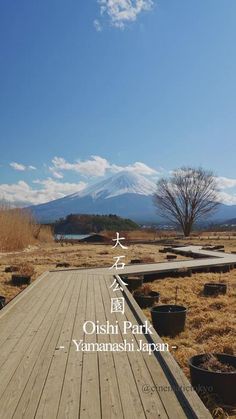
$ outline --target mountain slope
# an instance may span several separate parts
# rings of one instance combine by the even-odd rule
[[[108,214],[112,213],[124,217],[131,218],[136,221],[154,220],[156,217],[155,209],[153,205],[152,196],[155,189],[155,183],[151,181],[143,176],[133,173],[124,171],[117,174],[94,185],[89,186],[83,190],[65,197],[43,204],[30,207],[37,220],[43,222],[50,222],[67,215],[73,213],[102,214]]]
[[[88,187],[78,193],[73,194],[65,198],[74,199],[89,196],[95,200],[100,199],[106,199],[125,194],[135,194],[149,196],[147,195],[152,195],[155,190],[155,183],[140,175],[131,172],[123,171],[109,178]]]
[[[114,214],[126,218],[130,218],[135,221],[140,223],[155,222],[163,222],[167,221],[160,217],[153,203],[153,194],[155,190],[155,183],[140,175],[126,171],[117,174],[94,185],[89,186],[83,190],[65,197],[43,204],[30,207],[37,220],[41,222],[52,222],[73,213],[74,214]],[[216,212],[206,221],[213,222],[219,222],[236,217],[236,206],[231,206],[220,204]]]

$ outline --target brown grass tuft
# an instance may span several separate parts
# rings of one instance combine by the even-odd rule
[[[19,269],[18,273],[22,275],[31,276],[33,276],[35,272],[34,266],[31,264],[27,262],[23,262],[19,265]]]
[[[47,241],[52,240],[52,234],[50,228],[36,224],[32,216],[28,211],[20,209],[12,209],[6,205],[0,205],[0,229],[1,233],[0,238],[0,252],[9,252],[14,251],[21,250],[32,244],[37,243],[38,239],[44,242]]]

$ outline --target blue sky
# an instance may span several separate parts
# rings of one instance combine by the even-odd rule
[[[149,176],[158,175],[155,171],[165,173],[183,165],[202,166],[214,170],[219,177],[224,202],[236,203],[236,175],[235,170],[236,140],[236,28],[235,24],[236,0],[206,0],[202,1],[188,0],[89,0],[85,1],[73,0],[64,1],[0,0],[0,136],[1,140],[0,173],[0,197],[13,202],[22,201],[36,203],[63,196],[124,168]]]

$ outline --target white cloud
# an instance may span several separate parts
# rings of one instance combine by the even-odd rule
[[[224,177],[216,177],[216,181],[219,189],[218,194],[217,193],[219,202],[223,203],[227,205],[235,205],[236,203],[236,194],[234,189],[231,193],[225,191],[225,190],[236,188],[236,179]]]
[[[218,201],[227,205],[236,205],[236,194],[230,194],[223,191],[219,191],[221,192],[218,192]]]
[[[112,26],[123,29],[127,23],[135,21],[140,13],[144,11],[148,11],[151,10],[154,4],[153,0],[97,0],[100,7],[100,12],[101,16],[107,16]]]
[[[224,177],[217,177],[216,180],[219,188],[224,189],[228,188],[232,188],[236,187],[236,179]]]
[[[111,165],[111,171],[114,172],[118,172],[123,171],[123,170],[137,173],[145,176],[154,175],[158,173],[155,169],[153,169],[145,164],[141,162],[135,162],[134,164],[126,166],[121,166]]]
[[[49,169],[50,173],[51,171],[52,176],[58,179],[62,179],[63,177],[63,175],[53,167],[50,166]]]
[[[97,19],[96,18],[93,22],[94,28],[95,28],[97,32],[101,32],[102,30],[102,26],[99,20]]]
[[[74,171],[88,177],[100,177],[105,175],[108,173],[117,173],[121,171],[129,171],[144,175],[154,175],[159,173],[154,169],[141,162],[136,162],[130,165],[126,166],[119,166],[111,163],[104,158],[97,156],[91,156],[90,160],[82,161],[78,160],[74,163],[67,162],[64,158],[60,157],[54,157],[52,161],[52,165],[49,169],[54,176],[54,177],[58,178],[62,176],[61,173],[63,171]]]
[[[15,162],[11,162],[10,165],[14,170],[20,171],[24,171],[26,170],[26,166],[25,166],[22,164]]]
[[[9,165],[15,170],[18,171],[35,170],[36,170],[36,167],[31,165],[27,166],[20,163],[15,162],[11,162]]]
[[[21,202],[29,205],[32,204],[38,204],[50,201],[59,198],[61,198],[67,195],[78,192],[85,188],[87,185],[83,182],[76,183],[60,182],[54,180],[50,178],[43,180],[37,180],[33,183],[39,186],[33,189],[29,184],[22,180],[14,184],[0,184],[0,200],[3,200],[12,204]]]
[[[86,161],[82,161],[78,160],[74,163],[70,163],[65,160],[64,158],[60,157],[56,157],[52,160],[53,166],[56,171],[68,170],[77,172],[83,175],[91,177],[104,176],[106,172],[110,165],[108,161],[105,159],[98,156],[91,156],[91,159]]]

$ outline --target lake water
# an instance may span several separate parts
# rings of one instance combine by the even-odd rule
[[[85,238],[89,236],[89,234],[84,235],[76,234],[67,234],[63,235],[59,234],[56,234],[55,237],[56,240],[60,240],[61,239],[66,240],[64,239],[73,240],[79,240]]]

